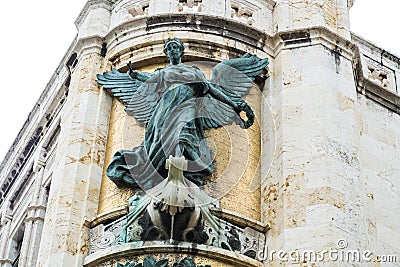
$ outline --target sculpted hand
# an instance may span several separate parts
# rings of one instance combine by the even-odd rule
[[[249,105],[243,100],[244,101],[238,102],[235,109],[238,115],[240,116],[240,112],[244,111],[246,114],[247,120],[245,120],[240,117],[240,119],[239,123],[237,123],[241,128],[246,129],[250,127],[254,122],[254,120],[255,116],[253,111]]]
[[[133,79],[137,79],[138,77],[138,72],[132,69],[132,64],[130,60],[127,64],[127,65],[129,69],[128,73],[131,78]]]

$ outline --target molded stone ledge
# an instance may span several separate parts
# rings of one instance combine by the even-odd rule
[[[117,43],[113,40],[107,45],[109,49],[107,55],[106,59],[112,67],[117,69],[126,68],[126,63],[130,61],[134,62],[134,67],[139,69],[154,64],[162,64],[166,63],[166,58],[163,49],[164,42],[168,35],[162,31],[149,34],[138,35],[133,33],[121,31],[118,36],[122,36],[123,40]],[[230,58],[239,57],[246,52],[258,55],[260,57],[267,57],[272,58],[271,54],[268,47],[253,48],[241,42],[233,40],[228,37],[220,36],[199,32],[189,32],[181,31],[173,31],[174,36],[178,38],[185,43],[185,54],[183,58],[183,62],[198,61],[204,60],[217,63]]]
[[[145,36],[149,42],[150,36],[161,32],[165,34],[164,41],[168,36],[166,33],[173,31],[189,31],[192,33],[198,33],[217,36],[218,37],[224,37],[233,41],[239,41],[246,44],[251,47],[258,48],[263,48],[268,40],[272,37],[264,32],[255,28],[234,20],[216,16],[193,14],[170,14],[166,15],[157,15],[144,18],[138,18],[120,25],[111,30],[104,39],[107,43],[107,47],[111,50],[118,46],[138,37]],[[139,49],[144,44],[137,44]],[[132,46],[131,51],[136,50]]]
[[[355,44],[349,40],[335,33],[329,29],[325,27],[317,27],[299,29],[288,31],[284,31],[278,32],[274,39],[275,40],[274,51],[276,56],[282,49],[293,49],[299,47],[321,44],[329,48],[329,49],[337,51],[339,55],[351,60],[353,59],[354,50]]]
[[[259,267],[263,266],[261,262],[247,257],[240,254],[219,248],[209,246],[183,242],[172,244],[166,241],[149,241],[145,242],[137,242],[114,246],[92,254],[86,257],[84,261],[84,266],[87,267],[97,266],[112,259],[116,259],[144,255],[152,255],[161,253],[180,254],[188,254],[200,256],[219,261],[222,263],[227,263],[239,267],[259,266]]]
[[[121,206],[108,211],[104,212],[95,217],[91,222],[90,225],[91,228],[95,227],[100,224],[110,220],[115,220],[122,216],[127,214],[128,212],[128,207],[126,206]]]
[[[89,36],[91,37],[80,38],[77,42],[74,48],[74,49],[78,54],[78,59],[88,54],[92,54],[97,53],[95,54],[100,54],[102,49],[103,39],[99,36]]]
[[[358,82],[357,91],[362,94],[380,104],[392,111],[400,115],[400,97],[396,94],[387,90],[384,88],[367,79],[363,79],[361,78]]]
[[[233,224],[243,228],[248,227],[263,233],[267,233],[270,229],[270,227],[268,224],[264,224],[259,221],[246,217],[241,214],[237,213],[233,211],[221,208],[210,208],[211,213],[217,217],[225,220]],[[108,221],[112,220],[116,220],[124,215],[128,214],[129,206],[121,206],[102,213],[98,215],[89,222],[90,228],[93,228]]]
[[[219,16],[224,19],[229,19],[233,18],[238,21],[251,24],[256,28],[267,31],[272,33],[272,13],[273,9],[276,4],[275,0],[233,0],[229,1],[221,0],[204,0],[192,2],[173,0],[122,0],[115,3],[111,14],[111,28],[118,24],[122,24],[137,17],[152,16],[160,14],[181,14],[185,16],[196,14]]]
[[[265,246],[266,233],[270,227],[262,224],[258,221],[246,218],[241,215],[231,211],[216,208],[210,211],[214,214],[216,223],[218,223],[222,232],[217,233],[207,221],[201,222],[204,226],[204,231],[209,236],[207,241],[201,246],[211,246],[216,249],[221,249],[230,253],[236,253],[247,257],[250,259],[257,259],[257,255],[263,251]],[[120,207],[103,213],[96,217],[92,222],[86,224],[91,228],[89,246],[91,255],[122,245],[127,244],[134,244],[133,246],[139,246],[144,242],[139,236],[141,231],[146,229],[133,222],[126,226],[127,220],[126,214],[129,207]],[[173,241],[178,244],[191,242],[190,241]],[[201,244],[189,243],[193,246],[198,246]],[[157,240],[156,242],[164,244],[166,242]],[[153,241],[144,241],[148,243]]]
[[[238,213],[234,212],[230,210],[219,208],[210,208],[211,213],[216,216],[240,227],[250,227],[260,232],[261,232],[265,233],[269,231],[270,227],[268,224],[264,224],[258,221],[244,216]]]

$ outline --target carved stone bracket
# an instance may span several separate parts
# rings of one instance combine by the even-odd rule
[[[191,238],[196,238],[193,243],[198,243],[213,246],[241,254],[256,260],[258,254],[264,251],[265,243],[265,234],[250,227],[240,227],[233,224],[222,219],[214,217],[220,228],[216,229],[206,220],[202,220],[197,230],[193,232]],[[134,242],[141,242],[146,240],[165,240],[169,237],[160,233],[159,230],[153,226],[148,226],[152,224],[148,216],[144,214],[130,225],[126,225],[129,215],[126,215],[119,219],[105,225],[101,224],[90,230],[90,255],[110,247],[122,244]],[[174,241],[174,244],[179,243],[179,241]]]
[[[247,225],[238,226],[221,218],[216,217],[212,213],[218,202],[207,195],[199,188],[183,177],[183,172],[186,168],[188,162],[182,158],[169,157],[166,164],[169,170],[168,178],[150,190],[144,195],[134,195],[129,201],[128,214],[106,225],[101,224],[90,230],[90,255],[110,247],[127,243],[149,241],[166,241],[174,245],[183,242],[187,242],[215,247],[231,251],[255,259],[259,252],[263,252],[265,245],[265,234]]]
[[[118,240],[120,233],[124,232],[123,224],[126,220],[126,216],[123,217],[106,225],[101,224],[97,226],[90,230],[90,254],[100,251],[104,249],[122,243],[126,243]]]

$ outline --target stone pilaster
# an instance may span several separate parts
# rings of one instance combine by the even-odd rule
[[[110,20],[111,14],[110,12],[112,8],[113,1],[107,0],[89,0],[86,4],[75,22],[75,24],[78,30],[78,38],[80,39],[92,37],[97,36],[103,36],[107,34],[109,29]]]
[[[40,243],[40,241],[42,236],[43,224],[46,208],[45,203],[42,203],[43,195],[45,190],[42,186],[44,172],[45,162],[45,150],[40,150],[35,160],[34,165],[35,178],[34,187],[32,194],[32,199],[28,208],[26,212],[27,216],[25,220],[25,228],[24,235],[19,262],[20,266],[36,266],[36,264]]]
[[[10,237],[10,232],[12,217],[12,215],[6,209],[1,215],[1,222],[0,220],[1,226],[1,233],[2,231],[0,242],[0,266],[3,267],[11,266],[12,262],[8,259],[8,255],[9,249],[7,245]]]
[[[362,248],[362,237],[366,230],[359,218],[360,213],[358,188],[363,187],[360,181],[359,144],[359,135],[356,125],[356,109],[357,97],[352,66],[352,53],[347,40],[349,38],[347,1],[278,1],[276,9],[278,29],[282,45],[277,49],[271,76],[272,81],[268,97],[272,99],[273,114],[276,130],[276,148],[273,167],[269,175],[262,183],[262,193],[264,200],[263,217],[271,226],[267,242],[269,250],[300,251],[311,249],[317,252],[337,247],[337,239],[344,238],[353,249]],[[267,261],[265,266],[286,265],[275,258],[273,262]],[[338,265],[326,259],[323,266]],[[279,15],[284,10],[288,13]]]
[[[100,55],[102,42],[97,37],[78,42],[77,47],[81,47],[78,62],[72,75],[68,98],[61,117],[61,131],[56,160],[58,166],[53,175],[43,232],[54,237],[50,239],[42,238],[38,266],[81,266],[88,249],[89,230],[86,221],[96,217],[99,199],[99,194],[105,151],[105,147],[111,103],[111,99],[99,86],[96,81],[96,76],[102,69],[103,59]]]
[[[89,230],[87,221],[95,217],[97,213],[102,172],[104,162],[105,148],[111,103],[111,99],[99,86],[96,81],[96,76],[103,68],[103,59],[101,55],[103,41],[100,36],[108,31],[112,1],[100,0],[90,0],[86,5],[76,21],[76,25],[78,29],[78,39],[75,49],[78,55],[78,62],[71,75],[71,80],[68,97],[61,116],[61,131],[55,160],[58,166],[53,174],[43,231],[44,235],[51,235],[51,239],[42,238],[41,242],[38,260],[38,266],[82,266],[84,258],[88,251]]]
[[[32,215],[28,217],[25,221],[25,225],[26,225],[25,229],[24,242],[25,244],[25,235],[28,239],[28,230],[29,232],[29,246],[24,249],[24,257],[19,261],[25,264],[24,266],[36,266],[38,254],[40,243],[42,236],[46,237],[45,233],[43,236],[43,225],[46,207],[42,205],[36,206],[30,206],[28,210]]]

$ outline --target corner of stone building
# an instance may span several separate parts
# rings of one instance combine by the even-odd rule
[[[113,7],[115,1],[107,0],[88,0],[75,22],[76,27],[78,32],[78,39],[80,39],[97,36],[103,37],[108,33],[110,25],[111,11]]]

